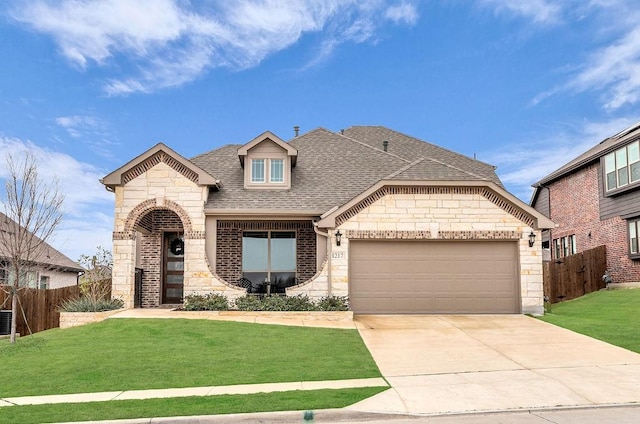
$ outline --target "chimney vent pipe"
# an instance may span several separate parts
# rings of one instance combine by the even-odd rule
[[[383,149],[386,153],[388,150],[389,141],[385,140],[384,140],[382,144],[383,144]]]

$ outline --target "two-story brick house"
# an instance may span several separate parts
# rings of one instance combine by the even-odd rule
[[[127,306],[160,307],[180,304],[186,294],[216,292],[234,298],[266,287],[288,295],[305,294],[315,299],[331,295],[348,296],[354,313],[542,313],[543,303],[540,232],[554,223],[506,191],[492,166],[383,127],[352,127],[336,133],[320,128],[286,142],[269,131],[244,144],[226,145],[188,160],[164,144],[158,144],[103,178],[102,183],[115,194],[115,226],[113,236],[113,295],[122,298]]]
[[[531,201],[533,207],[556,223],[558,227],[542,231],[543,247],[549,249],[551,258],[555,260],[602,245],[607,246],[607,268],[614,283],[640,282],[640,253],[638,243],[640,231],[640,123],[608,138],[534,184],[534,191]]]

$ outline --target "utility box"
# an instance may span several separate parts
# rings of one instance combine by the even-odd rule
[[[0,310],[0,336],[3,335],[9,335],[11,332],[11,322],[12,314],[11,310]]]

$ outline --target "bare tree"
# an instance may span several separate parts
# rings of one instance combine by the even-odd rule
[[[21,160],[16,160],[9,154],[6,159],[8,174],[5,182],[6,198],[2,200],[5,214],[0,214],[0,257],[5,265],[5,278],[9,284],[4,290],[10,294],[12,299],[11,309],[12,313],[10,342],[15,343],[16,335],[19,291],[25,287],[30,274],[40,263],[45,263],[48,252],[47,242],[62,219],[62,205],[64,197],[59,191],[57,180],[45,181],[38,175],[36,160],[33,155],[28,154]]]

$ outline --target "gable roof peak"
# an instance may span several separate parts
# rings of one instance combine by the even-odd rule
[[[191,179],[199,185],[219,186],[220,181],[213,176],[163,143],[160,142],[128,162],[124,165],[102,178],[100,181],[108,190],[113,191],[114,187],[123,185],[131,179],[145,172],[148,166],[153,166],[159,162],[165,162],[176,169],[183,174],[187,173]]]
[[[288,156],[291,157],[292,162],[292,166],[295,166],[298,152],[297,149],[270,131],[265,131],[247,143],[238,148],[238,157],[243,167],[244,165],[244,160],[247,155],[249,150],[254,147],[268,140],[274,143],[286,151]]]

